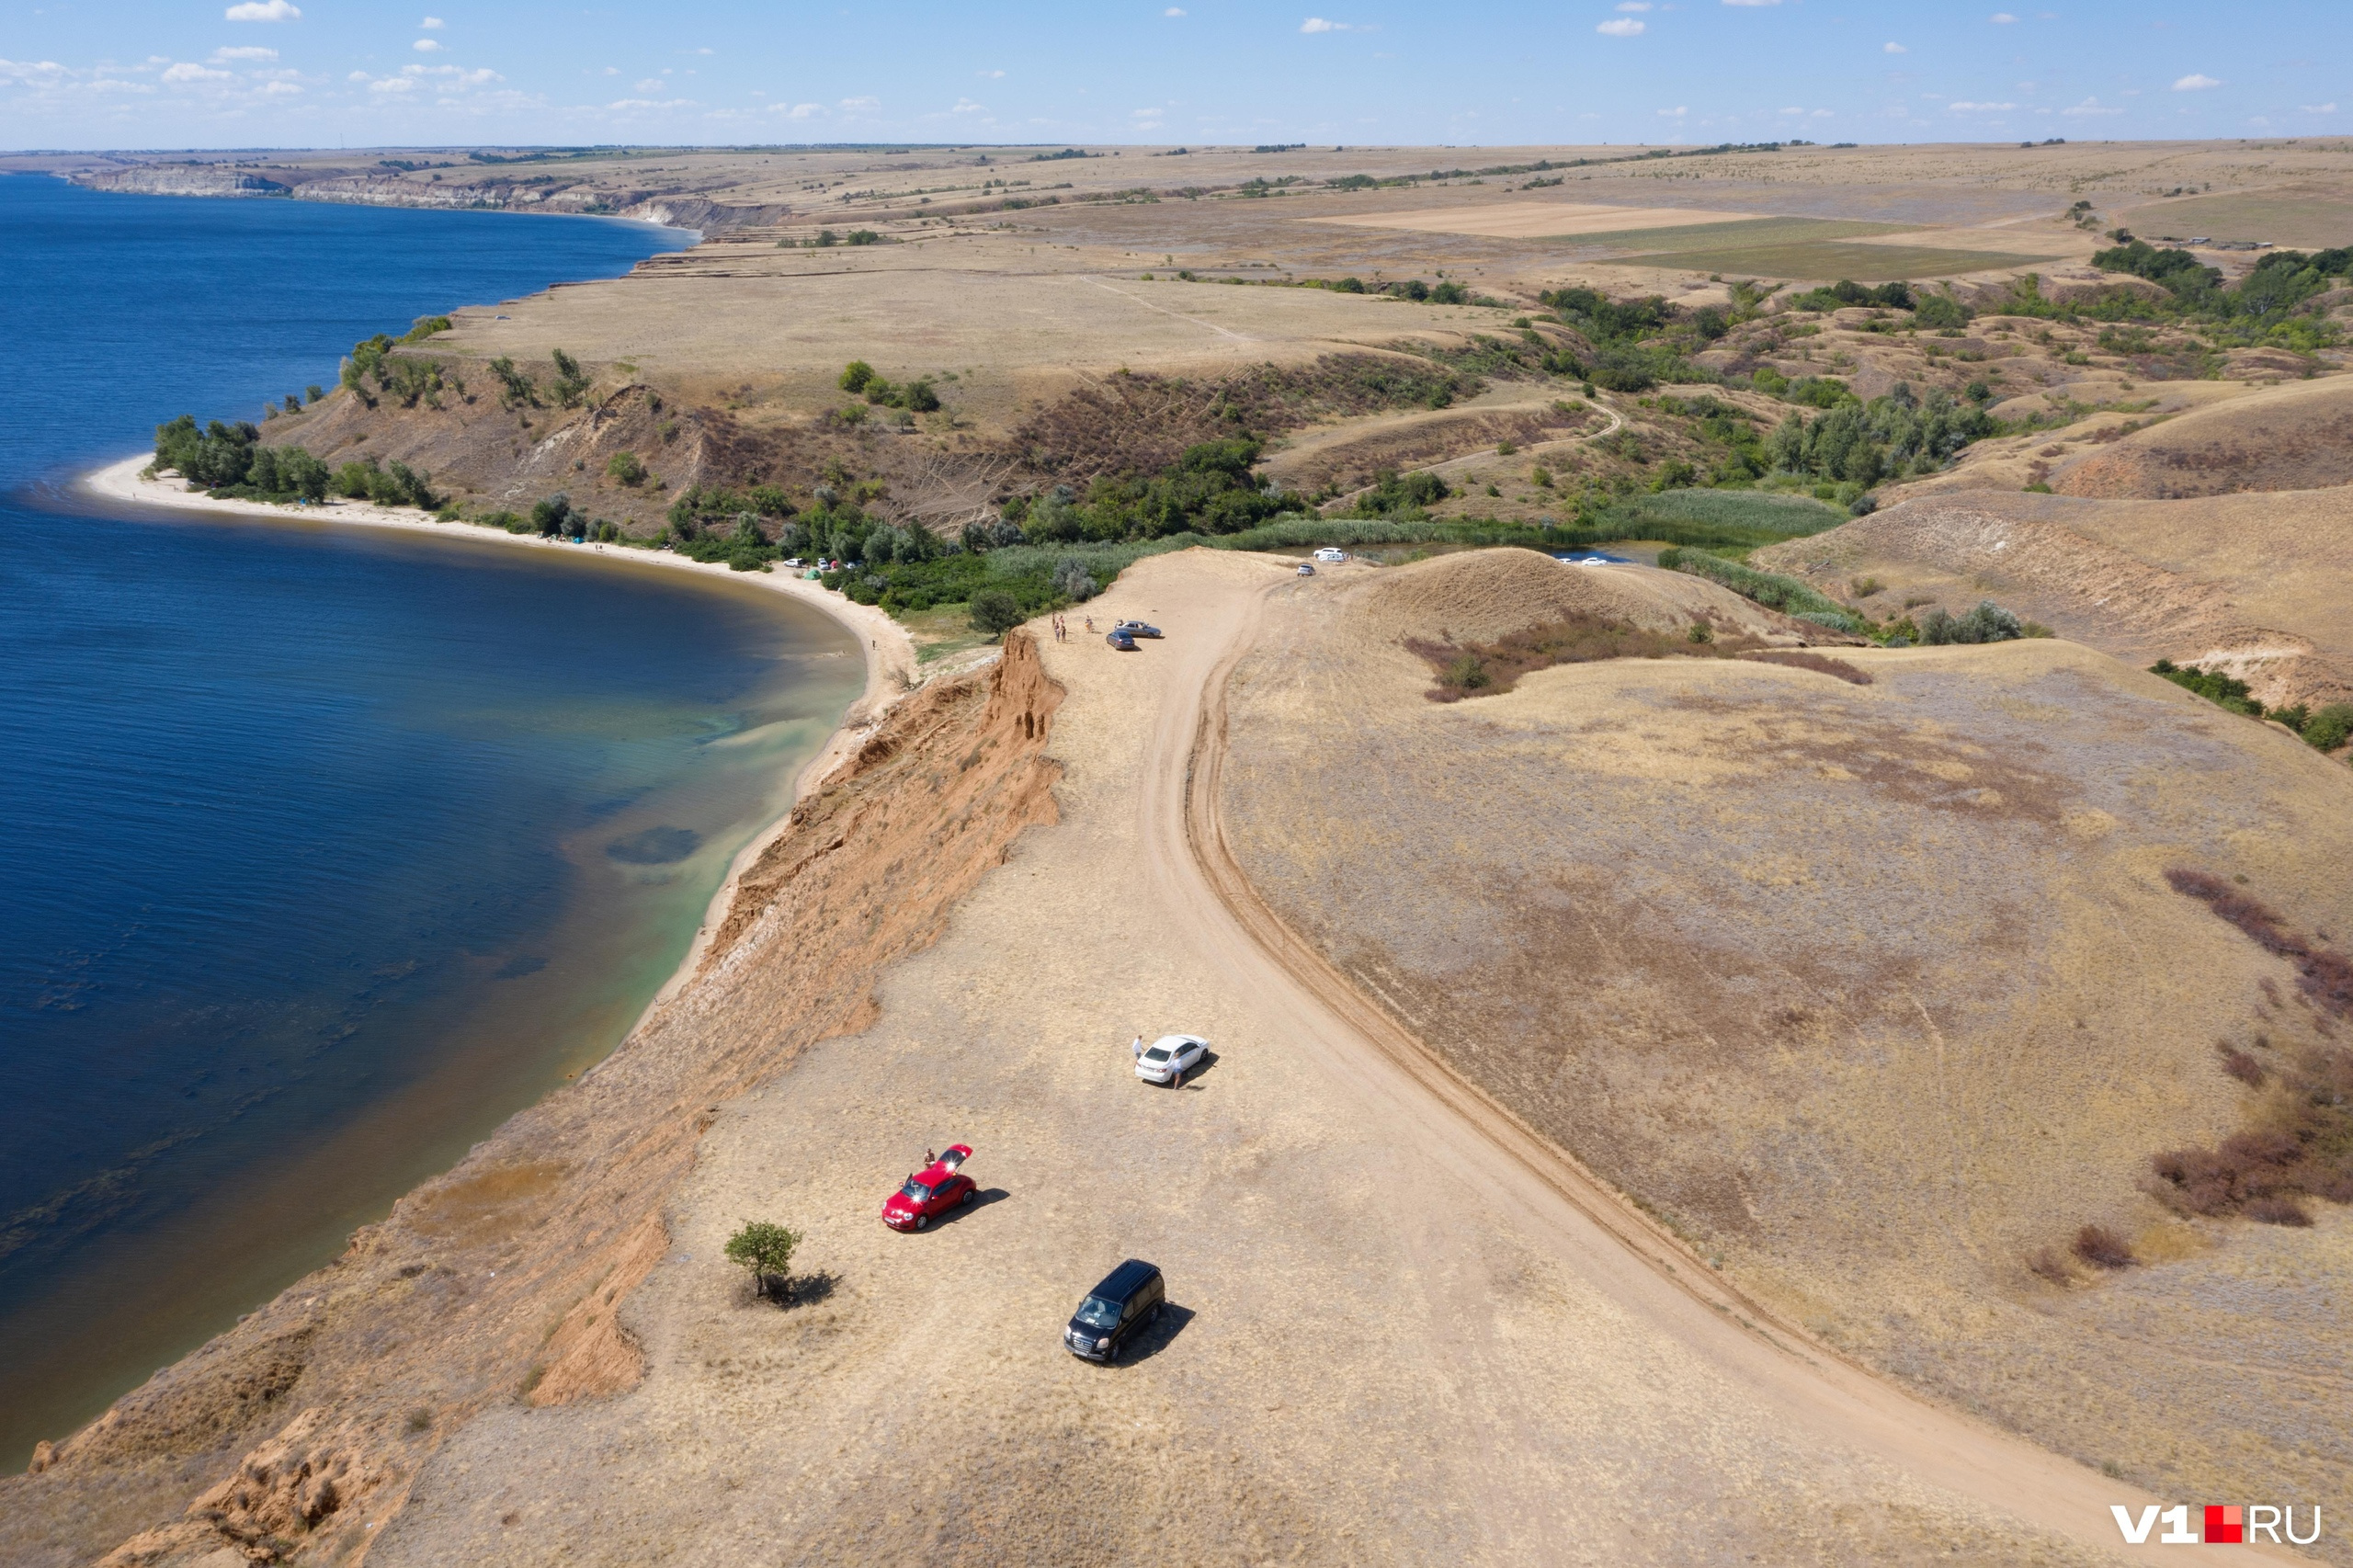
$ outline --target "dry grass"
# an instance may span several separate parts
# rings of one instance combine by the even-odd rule
[[[1431,664],[1401,640],[1500,642],[1514,627],[1477,608],[1499,567],[1456,556],[1299,596],[1234,678],[1227,821],[1253,882],[1310,941],[1466,1074],[1722,1258],[1726,1271],[1850,1352],[2063,1450],[2191,1491],[2294,1483],[2333,1501],[2353,1497],[2353,1443],[2309,1440],[2320,1414],[2300,1355],[2266,1348],[2310,1332],[2338,1346],[2304,1295],[2353,1284],[2344,1212],[2307,1198],[2309,1230],[2181,1218],[2142,1189],[2158,1149],[2216,1149],[2240,1131],[2245,1094],[2211,1042],[2268,1038],[2269,1095],[2336,1023],[2302,1000],[2295,952],[2268,950],[2165,886],[2154,869],[2188,852],[2247,875],[2298,931],[2353,929],[2345,868],[2353,858],[2340,764],[2063,641],[1846,653],[1870,687],[1737,659],[1620,658],[1539,670],[1491,702],[1429,703]],[[2086,1223],[2116,1236],[2143,1266],[2112,1270],[2071,1250]],[[2228,1393],[2194,1370],[2219,1354],[2236,1365]],[[1586,612],[1640,627],[1642,618],[1596,603]]]

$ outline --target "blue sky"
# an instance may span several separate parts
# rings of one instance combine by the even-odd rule
[[[306,0],[131,3],[121,0],[17,0],[0,28],[0,147],[25,148],[314,146],[449,142],[1155,141],[1433,143],[2003,141],[2280,136],[2353,131],[2353,5],[2345,0],[2261,0],[2251,7],[2172,0],[1871,4],[1849,0],[1592,0],[1441,6],[1313,0],[1314,9],[1186,0],[1181,4],[766,4],[722,0],[570,5],[433,0],[412,6]]]

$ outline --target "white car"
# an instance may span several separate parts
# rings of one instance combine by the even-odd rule
[[[1209,1043],[1201,1038],[1186,1034],[1172,1034],[1163,1037],[1150,1045],[1136,1062],[1135,1071],[1138,1077],[1149,1083],[1180,1085],[1184,1074],[1198,1066],[1209,1050]]]
[[[1316,562],[1326,563],[1342,563],[1347,559],[1345,551],[1336,547],[1321,547],[1314,551],[1313,558]]]

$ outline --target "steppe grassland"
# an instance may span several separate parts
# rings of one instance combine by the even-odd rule
[[[1722,661],[1629,661],[1540,671],[1509,695],[1439,707],[1423,699],[1429,670],[1398,642],[1506,609],[1404,600],[1412,578],[1467,570],[1461,556],[1400,570],[1374,590],[1291,596],[1233,686],[1229,819],[1245,869],[1287,919],[1437,1050],[1658,1213],[1790,1317],[1920,1387],[2162,1491],[2300,1485],[2335,1508],[2353,1504],[2353,1443],[2331,1417],[2347,1351],[2321,1301],[2353,1284],[2353,1222],[2333,1206],[2291,1238],[2234,1223],[2182,1225],[2138,1190],[2151,1153],[2231,1132],[2247,1093],[2222,1073],[2215,1040],[2288,1047],[2315,1027],[2293,1003],[2294,973],[2158,878],[2181,863],[2236,875],[2303,929],[2343,930],[2353,916],[2353,846],[2340,765],[2086,649],[2052,642],[1841,654],[1876,677],[1862,688],[1800,671]],[[2125,1296],[2036,1279],[2027,1259],[2090,1221],[2198,1262],[2136,1270]],[[2220,1348],[2214,1315],[2234,1290],[2246,1316]],[[2199,1370],[2217,1353],[2234,1362],[2228,1381]],[[2307,1339],[2310,1357],[2263,1351]]]

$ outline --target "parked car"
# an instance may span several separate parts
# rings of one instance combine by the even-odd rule
[[[1132,1258],[1123,1261],[1086,1296],[1066,1326],[1064,1344],[1074,1356],[1106,1364],[1114,1363],[1136,1333],[1160,1317],[1165,1300],[1165,1279],[1159,1267],[1147,1262]]]
[[[1315,576],[1315,568],[1312,563],[1302,562],[1297,568],[1296,574],[1300,576]]]
[[[1181,1085],[1184,1074],[1199,1065],[1210,1046],[1205,1040],[1187,1034],[1171,1034],[1155,1040],[1136,1061],[1135,1071],[1138,1077],[1151,1083]]]
[[[1338,547],[1320,547],[1315,551],[1313,559],[1317,562],[1327,563],[1340,563],[1347,560],[1346,552]]]
[[[1116,627],[1107,634],[1106,641],[1114,650],[1132,652],[1139,651],[1134,638],[1124,627]]]
[[[976,1184],[961,1170],[973,1151],[961,1144],[949,1147],[947,1152],[922,1170],[910,1176],[904,1184],[884,1202],[881,1218],[886,1225],[899,1231],[922,1231],[935,1217],[976,1200],[978,1194]]]
[[[1115,631],[1124,631],[1132,637],[1154,639],[1161,639],[1164,634],[1160,630],[1139,620],[1127,620],[1119,623]]]

